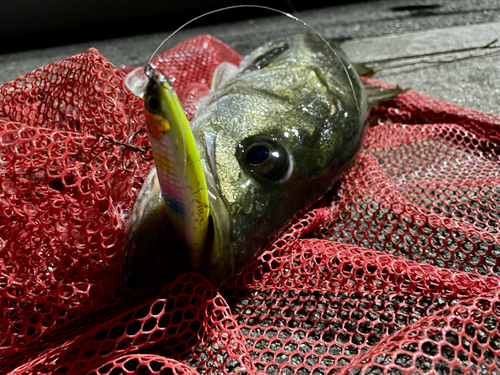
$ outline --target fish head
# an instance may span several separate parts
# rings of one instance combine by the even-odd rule
[[[295,216],[328,192],[359,149],[363,138],[366,103],[363,98],[362,86],[357,75],[353,74],[355,89],[337,59],[331,64],[322,64],[332,53],[316,39],[297,37],[287,41],[288,48],[282,48],[279,43],[269,45],[254,52],[243,63],[238,74],[223,87],[213,93],[191,124],[207,178],[214,235],[205,266],[205,273],[217,284],[223,283],[268,246]],[[262,67],[263,56],[272,51],[272,59]],[[257,70],[253,68],[255,60],[261,64]]]

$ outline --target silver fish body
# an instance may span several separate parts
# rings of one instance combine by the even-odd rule
[[[320,37],[313,35],[296,35],[258,48],[243,60],[237,74],[212,93],[195,116],[191,126],[208,184],[211,220],[213,225],[204,253],[202,272],[217,285],[224,283],[264,250],[283,230],[294,216],[312,204],[329,191],[361,147],[368,110],[367,97],[358,74],[339,49],[332,50]],[[129,244],[135,241],[133,232],[129,237]],[[144,198],[156,202],[154,196]],[[136,248],[134,257],[140,253]],[[174,251],[165,248],[159,251]]]

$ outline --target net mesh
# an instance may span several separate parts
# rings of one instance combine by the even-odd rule
[[[123,88],[124,74],[94,50],[89,51],[39,69],[0,87],[0,373],[182,374],[206,373],[326,374],[435,373],[439,374],[500,373],[500,296],[500,247],[499,234],[500,200],[498,152],[500,117],[456,106],[410,91],[372,110],[377,125],[370,128],[362,152],[338,184],[235,279],[218,291],[198,273],[180,275],[154,298],[145,301],[120,290],[123,239],[135,198],[152,164],[108,139],[147,146],[145,133],[134,134],[144,128],[142,101]],[[186,41],[162,55],[156,63],[174,82],[189,117],[193,115],[198,97],[206,93],[214,68],[223,61],[238,63],[242,57],[221,42],[207,35]],[[385,86],[382,82],[367,80],[374,85]]]

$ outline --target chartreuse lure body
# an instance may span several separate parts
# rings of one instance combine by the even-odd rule
[[[148,73],[149,79],[144,94],[145,116],[162,198],[166,205],[167,218],[176,234],[187,246],[189,264],[194,269],[198,269],[201,264],[201,254],[205,244],[209,219],[209,202],[206,182],[195,141],[187,119],[177,96],[167,78],[157,69],[149,67]]]

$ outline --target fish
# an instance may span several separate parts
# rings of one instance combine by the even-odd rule
[[[161,188],[155,168],[148,176],[134,207],[126,246],[125,273],[126,285],[133,288],[190,270],[193,264],[199,265],[197,271],[206,276],[217,286],[223,285],[259,255],[304,211],[331,190],[360,150],[368,125],[370,107],[379,101],[391,99],[401,91],[367,90],[377,94],[370,100],[356,70],[340,49],[314,34],[299,34],[273,41],[258,48],[245,57],[238,68],[224,63],[215,71],[209,96],[205,99],[190,124],[208,193],[208,225],[205,243],[201,251],[194,255],[172,230],[161,195]]]

